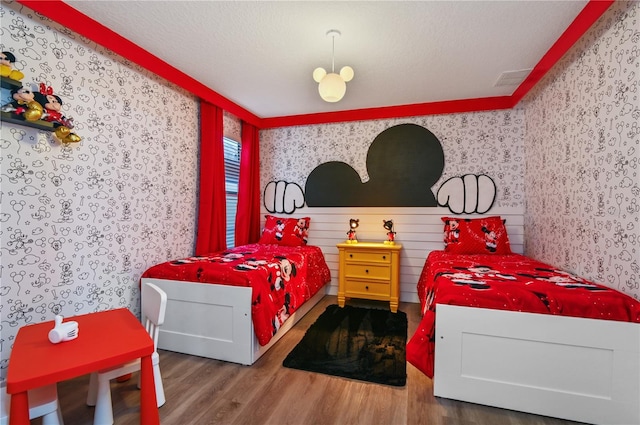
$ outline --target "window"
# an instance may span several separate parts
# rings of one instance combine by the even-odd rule
[[[223,138],[224,148],[225,178],[226,204],[226,239],[227,247],[231,248],[235,246],[235,239],[234,234],[238,195],[239,174],[240,170],[240,154],[241,150],[239,142],[225,137]]]

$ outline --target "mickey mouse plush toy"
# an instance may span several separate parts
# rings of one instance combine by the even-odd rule
[[[2,106],[1,110],[4,112],[12,112],[13,114],[21,116],[28,121],[35,121],[41,118],[44,112],[42,106],[35,99],[35,93],[27,87],[20,86],[22,87],[15,88],[11,90],[11,94],[13,101]]]
[[[39,92],[34,93],[36,101],[38,101],[45,109],[45,113],[43,117],[44,120],[54,123],[55,126],[65,126],[71,129],[74,127],[73,123],[73,119],[69,119],[64,116],[62,112],[62,99],[53,93],[53,89],[41,83]]]
[[[0,53],[0,76],[5,78],[9,78],[15,80],[21,80],[24,78],[24,74],[20,71],[13,68],[13,64],[16,60],[15,56],[11,52],[5,51]]]
[[[41,118],[52,123],[55,129],[54,136],[61,142],[66,144],[79,142],[81,138],[70,130],[74,127],[73,118],[67,118],[62,113],[62,99],[53,93],[53,89],[47,86],[43,83],[40,83],[40,91],[34,93],[36,101],[40,103],[44,108],[44,113]]]

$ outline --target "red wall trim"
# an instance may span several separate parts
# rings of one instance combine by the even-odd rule
[[[261,129],[270,128],[404,117],[505,109],[513,108],[542,78],[603,14],[616,0],[590,0],[573,22],[539,62],[524,82],[509,96],[458,100],[322,113],[266,118],[260,118],[175,68],[94,20],[88,17],[60,0],[15,0],[34,11],[59,23],[87,38],[162,77],[197,96],[220,107],[241,119]]]
[[[458,100],[384,107],[311,114],[269,118],[262,118],[262,128],[269,128],[291,126],[296,126],[328,123],[405,117],[443,114],[491,110],[508,109],[512,107],[511,97],[506,96],[502,97],[495,97]]]
[[[604,13],[614,2],[614,0],[591,0],[580,13],[533,69],[529,75],[514,92],[512,95],[514,105],[518,103],[566,53],[584,34]]]
[[[60,0],[17,0],[17,2],[54,21],[66,27],[158,75],[197,96],[219,107],[254,125],[259,127],[260,118],[241,107],[179,70],[175,68],[91,18],[83,14]]]

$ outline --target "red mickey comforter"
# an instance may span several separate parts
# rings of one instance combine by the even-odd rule
[[[261,345],[267,344],[273,335],[287,318],[300,306],[314,295],[331,279],[330,272],[320,248],[313,246],[303,246],[295,247],[270,244],[250,244],[207,255],[192,257],[170,261],[153,266],[143,273],[142,278],[153,278],[252,287],[252,318],[257,338]]]
[[[407,360],[429,377],[433,377],[436,309],[436,303],[445,304],[599,319],[635,322],[640,322],[640,302],[625,294],[610,288],[593,283],[548,265],[518,254],[502,255],[464,255],[450,254],[443,251],[434,251],[429,254],[418,283],[418,291],[423,317],[415,333],[407,345]]]

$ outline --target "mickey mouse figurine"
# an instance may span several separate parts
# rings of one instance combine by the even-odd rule
[[[358,242],[356,236],[356,230],[355,230],[359,225],[359,219],[350,219],[349,227],[350,227],[349,231],[347,233],[348,238],[347,243],[356,243]]]
[[[384,220],[383,218],[383,227],[387,230],[387,234],[388,240],[383,243],[388,244],[392,245],[396,243],[394,242],[396,233],[396,232],[392,230],[394,225],[392,220]]]

